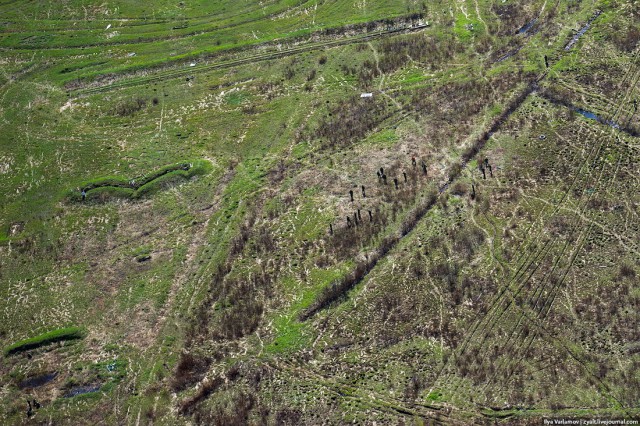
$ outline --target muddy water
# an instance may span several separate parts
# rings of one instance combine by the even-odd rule
[[[575,111],[580,114],[589,119],[591,119],[599,122],[600,123],[608,125],[616,129],[620,129],[620,125],[610,120],[606,120],[589,111],[578,108],[574,108]]]
[[[516,33],[517,34],[523,34],[525,33],[536,23],[538,18],[535,18],[520,28]]]
[[[602,13],[601,11],[597,11],[589,20],[574,36],[570,42],[569,42],[565,48],[565,52],[566,51],[570,50],[573,46],[584,33],[589,29],[592,22]]]
[[[71,389],[65,394],[64,393],[64,398],[69,398],[84,394],[95,392],[99,390],[101,386],[99,385],[85,385],[83,386],[78,386],[74,387]]]
[[[20,389],[33,388],[41,386],[53,380],[57,376],[58,372],[54,372],[45,374],[28,378],[17,384]]]

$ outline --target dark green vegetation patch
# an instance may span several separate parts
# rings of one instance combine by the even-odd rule
[[[13,354],[38,348],[52,343],[79,339],[83,338],[86,334],[85,330],[79,327],[67,327],[50,331],[31,338],[25,339],[17,342],[4,348],[5,357]]]

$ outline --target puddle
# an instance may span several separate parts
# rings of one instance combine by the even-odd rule
[[[52,373],[44,374],[26,379],[18,383],[18,387],[21,389],[32,388],[42,386],[52,380],[58,375],[57,371]]]
[[[610,120],[606,120],[589,111],[578,108],[573,109],[578,113],[589,119],[590,119],[594,120],[600,123],[608,125],[616,129],[620,129],[620,125]]]
[[[571,49],[582,35],[589,29],[592,22],[602,13],[601,11],[597,11],[581,29],[576,33],[572,39],[567,45],[564,50],[567,51]]]
[[[96,392],[100,389],[101,385],[86,385],[84,386],[78,386],[74,387],[66,393],[65,393],[63,397],[65,398],[69,398],[84,394],[95,392]]]
[[[534,19],[520,28],[516,33],[517,34],[523,34],[527,32],[537,21],[538,18],[534,18]]]

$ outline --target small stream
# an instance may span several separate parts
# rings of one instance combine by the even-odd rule
[[[584,33],[589,29],[591,24],[602,12],[598,10],[580,30],[576,33],[572,39],[567,45],[565,48],[565,52],[566,51],[570,50]]]

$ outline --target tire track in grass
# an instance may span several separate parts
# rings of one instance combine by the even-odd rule
[[[575,181],[574,179],[574,183],[565,194],[563,198],[563,200],[566,199],[567,194],[568,194],[575,185]],[[618,109],[616,113],[616,115],[619,111],[623,103],[622,101],[619,106],[618,104]],[[599,144],[599,149],[597,155],[602,150],[602,146],[604,144],[601,144],[600,146]],[[557,207],[553,214],[554,214],[560,209],[558,208]],[[605,166],[603,163],[603,171]],[[625,77],[628,76],[628,72],[625,76]],[[614,117],[615,119],[615,114]],[[591,175],[590,173],[589,176]]]
[[[556,260],[553,264],[552,268],[543,272],[542,280],[539,282],[544,283],[553,273],[558,265],[566,249],[570,243],[570,239],[567,239],[561,249],[559,254],[554,256],[550,247],[547,254],[543,257],[547,259],[547,255],[551,255],[551,258],[556,257]],[[514,305],[514,302],[524,288],[525,289],[537,271],[534,271],[527,279],[523,281],[512,295],[512,297],[503,313]],[[517,321],[508,338],[505,347],[509,348],[504,352],[509,353],[512,348],[513,350],[513,345],[517,344],[517,339],[513,340],[516,336],[515,334],[523,318],[521,315],[517,320]],[[545,288],[542,284],[533,290],[533,296],[527,300],[530,304],[532,299],[537,294],[541,294]],[[554,214],[559,210],[557,207]],[[554,215],[549,216],[554,218]],[[517,302],[515,306],[518,307]]]
[[[525,318],[535,327],[544,331],[551,343],[558,342],[563,349],[569,352],[570,357],[584,368],[585,371],[605,388],[609,396],[622,406],[620,402],[611,392],[611,388],[601,379],[587,366],[585,361],[583,361],[566,346],[566,344],[549,332],[542,323],[549,311],[541,318],[539,312],[535,312],[531,317],[524,308],[522,312],[521,318]],[[533,333],[529,336],[524,336],[525,340],[520,349],[524,348],[524,350],[516,351],[507,359],[506,363],[498,368],[492,378],[483,386],[483,390],[487,388],[500,373],[506,369],[508,373],[505,379],[505,383],[516,371],[510,368],[513,365],[524,359],[529,349],[540,333]],[[582,243],[575,247],[569,258],[570,262],[561,278],[559,283],[555,288],[559,288],[565,278],[588,236],[593,225],[590,225],[587,230],[580,235]],[[513,360],[517,355],[521,355],[519,359],[510,362],[507,360]],[[500,386],[500,391],[505,386]]]
[[[536,236],[531,238],[525,245],[526,245],[521,252],[522,253],[516,262],[520,265],[507,283],[499,293],[490,307],[486,316],[479,322],[475,323],[470,333],[465,340],[461,349],[460,355],[464,354],[471,339],[472,339],[479,328],[486,329],[487,325],[495,322],[491,315],[496,315],[495,310],[499,308],[498,303],[501,303],[502,299],[513,283],[519,281],[532,266],[539,260],[540,256],[545,257],[551,248],[549,239],[544,243],[542,247],[537,247],[537,242],[540,238],[544,227],[540,227]],[[569,189],[565,192],[553,212],[548,216],[551,217],[559,210],[559,206],[565,201],[568,194],[575,185],[576,178]],[[529,233],[530,229],[534,226],[535,221],[530,226],[525,233]],[[532,275],[538,267],[536,264],[533,271],[528,275]],[[483,325],[482,322],[486,320],[489,324]],[[497,314],[500,317],[504,312]],[[540,215],[544,215],[544,210]],[[518,288],[516,294],[520,291]]]
[[[508,340],[513,342],[504,353],[513,351],[515,355],[522,353],[520,360],[524,357],[535,339],[536,335],[524,336],[525,332],[521,330],[512,338],[518,329],[518,326],[524,318],[540,323],[546,318],[559,291],[577,256],[594,226],[593,220],[579,235],[575,240],[581,242],[574,249],[569,258],[569,263],[560,278],[556,280],[548,279],[555,271],[563,258],[566,249],[572,241],[568,238],[556,261],[550,271],[544,275],[541,281],[542,285],[534,291],[532,297],[527,300],[527,304],[531,306],[534,314],[533,319],[527,315],[526,305],[520,308],[522,313]],[[507,357],[504,362],[497,368],[495,374],[485,384],[482,389],[485,390],[503,370],[511,371],[507,379],[513,374],[514,357]],[[611,179],[603,182],[603,177],[608,167],[606,162],[602,162],[601,170],[594,186],[601,187],[609,184]],[[613,138],[609,136],[615,135],[613,128],[609,133],[602,136],[599,152],[603,151],[602,146],[606,151]],[[588,204],[596,190],[585,201],[581,208],[583,212],[576,212],[576,219],[573,224],[576,227],[580,225],[581,217],[587,209]],[[619,103],[611,118],[614,119],[619,115],[626,100],[634,90],[632,89],[626,92],[624,97]],[[634,89],[640,70],[635,75],[631,77],[634,82],[630,87]],[[581,362],[592,377],[604,383]],[[518,343],[523,336],[525,339],[519,347]],[[548,293],[548,298],[542,299],[543,293]],[[610,388],[605,385],[609,393]],[[542,298],[539,309],[538,304]],[[547,281],[551,286],[546,286]],[[609,395],[613,398],[617,400],[614,396]]]
[[[480,327],[486,316],[481,321],[475,324],[470,334],[463,344],[462,350],[457,356],[463,355],[466,351],[470,340],[479,328],[487,329],[485,326]],[[554,217],[560,207],[565,201],[568,195],[580,177],[578,174],[574,180],[571,186],[564,194],[560,202],[554,211],[549,217]],[[500,299],[502,299],[507,289],[509,289],[513,280],[510,280],[510,283],[506,285],[502,292],[501,291],[489,310],[491,311]],[[449,360],[442,367],[434,383],[434,388],[438,387],[437,385],[441,378],[441,375],[448,366]],[[511,305],[512,301],[508,301],[506,306],[502,313],[499,314],[497,319],[493,320],[489,319],[489,323],[495,324],[498,319],[502,316]],[[491,325],[488,331],[484,335],[479,347],[482,350],[483,345],[486,340],[489,333],[493,327],[493,325]],[[594,160],[598,158],[598,156],[602,149],[604,142],[603,142],[597,146],[598,148],[595,156],[593,156]],[[516,294],[523,288],[533,275],[533,272],[527,280],[523,282]],[[614,114],[614,118],[619,112],[624,102],[624,100],[618,104],[618,108]],[[632,70],[630,69],[625,75],[623,82],[624,83],[630,75]],[[455,393],[458,389],[460,385],[459,384],[453,389],[452,393]],[[581,167],[581,171],[588,162],[584,161]],[[562,254],[568,245],[568,241],[561,254]],[[630,91],[627,91],[627,97],[630,96]],[[523,266],[521,265],[518,270],[519,272]],[[541,228],[538,233],[542,232],[542,228]],[[527,268],[532,264],[528,263]],[[593,153],[595,148],[591,148]],[[517,323],[518,325],[521,321],[520,319]],[[634,88],[634,85],[630,86]],[[524,256],[524,252],[521,256]],[[517,276],[513,277],[517,279]],[[636,52],[636,57],[638,56]],[[528,255],[525,260],[528,258]]]
[[[505,370],[510,371],[509,367],[513,365],[513,359],[522,351],[522,359],[526,355],[526,351],[535,339],[535,335],[532,335],[527,346],[527,340],[529,336],[525,330],[520,328],[520,325],[525,318],[530,319],[527,314],[526,303],[521,306],[513,302],[509,305],[515,310],[520,310],[521,313],[508,336],[505,346],[504,354],[513,354],[513,356],[505,357],[505,361],[498,365],[493,376],[486,381],[481,390],[485,389]],[[533,291],[533,295],[527,300],[531,305],[531,299],[538,298],[547,290],[546,283],[553,282],[551,278],[562,260],[566,250],[570,245],[571,241],[567,239],[562,247],[559,255],[555,256],[556,259],[551,268],[545,272],[538,287]],[[521,288],[525,287],[531,279],[529,279],[523,283]],[[526,340],[519,346],[519,341],[523,336]],[[578,237],[583,239],[585,231],[584,230]],[[514,299],[519,294],[514,294]],[[525,351],[520,350],[525,346]],[[507,378],[511,375],[510,373]]]
[[[186,33],[174,35],[149,35],[161,33],[167,34],[179,28],[159,28],[142,34],[150,34],[144,39],[115,40],[101,43],[97,42],[82,45],[64,46],[20,45],[15,47],[3,45],[2,49],[9,50],[30,50],[45,51],[102,47],[132,47],[160,42],[184,40],[195,36],[212,35],[221,30],[227,30],[231,28],[244,26],[261,21],[272,19],[289,11],[300,7],[314,0],[299,0],[298,4],[272,12],[268,15],[263,15],[248,20],[216,26],[216,20],[205,20],[218,16],[214,13],[206,15],[184,17],[185,22],[190,22],[190,27],[195,29]],[[103,27],[94,27],[72,28],[71,25],[88,21],[80,19],[46,19],[49,21],[66,22],[69,26],[52,29],[29,28],[16,34],[34,35],[32,33],[39,33],[56,34],[81,31],[98,33],[103,31]],[[160,18],[153,20],[132,17],[123,20],[117,18],[93,19],[89,22],[100,21],[107,23],[120,22],[133,22],[133,25],[128,25],[113,27],[112,30],[135,29],[149,25],[177,25],[179,21],[169,18]],[[244,10],[239,13],[222,18],[227,21],[233,18],[258,11],[254,10]],[[135,36],[135,33],[126,32],[126,36]],[[31,23],[33,19],[22,19]],[[202,21],[192,22],[198,19]]]
[[[482,390],[485,390],[498,376],[503,370],[514,371],[509,369],[513,364],[513,359],[522,351],[522,358],[527,353],[520,350],[524,347],[529,348],[535,339],[535,334],[530,337],[525,335],[525,330],[518,328],[525,317],[530,319],[526,313],[526,304],[519,306],[515,303],[515,308],[520,310],[521,314],[517,320],[508,337],[504,353],[508,354],[513,353],[514,355],[507,358],[497,367],[493,376],[483,385]],[[533,306],[533,309],[536,314],[534,318],[540,322],[544,317],[540,318],[540,312],[535,312],[537,303],[545,292],[549,292],[549,299],[557,290],[563,280],[562,278],[555,287],[551,278],[564,258],[564,254],[567,248],[572,241],[568,238],[565,242],[551,269],[546,272],[540,281],[541,285],[534,289],[533,295],[527,300],[527,304]],[[603,164],[595,186],[601,186],[602,182],[602,176],[606,168],[606,164]],[[592,226],[587,227],[576,239],[584,241]],[[574,259],[580,246],[579,244],[569,258]],[[524,287],[530,281],[531,277],[523,283]],[[586,209],[588,200],[583,204],[583,209]],[[523,336],[525,339],[520,346],[519,343]],[[568,273],[570,267],[568,267],[563,277]],[[547,282],[551,284],[551,288],[547,288]],[[528,337],[530,339],[528,345],[527,342]],[[512,373],[507,376],[507,378],[511,376]]]
[[[551,240],[547,240],[542,249],[538,251],[534,259],[526,265],[525,271],[530,269],[531,265],[536,262],[534,267],[524,280],[520,280],[526,275],[524,273],[514,277],[499,295],[499,305],[495,303],[492,318],[490,312],[487,322],[483,327],[481,323],[484,319],[480,321],[481,334],[482,338],[477,345],[472,346],[479,353],[485,350],[485,344],[491,337],[491,333],[505,313],[511,310],[514,304],[515,299],[543,264],[543,260],[551,254],[552,250],[555,245],[551,244]],[[511,342],[512,338],[522,321],[522,316],[509,324],[515,324],[508,338],[507,343]],[[462,384],[459,381],[456,386],[452,389],[451,393],[455,394],[459,389]],[[456,355],[459,357],[463,355],[469,350],[468,345],[464,345],[464,351]],[[511,287],[513,283],[520,281],[515,291]],[[486,382],[482,389],[485,390],[488,384]],[[558,209],[556,208],[553,214],[548,217],[553,217],[555,213]],[[494,375],[495,378],[500,370],[499,368]],[[479,328],[474,327],[474,332]],[[499,313],[494,313],[500,309]],[[439,376],[439,381],[443,378]],[[563,249],[567,247],[566,243]],[[536,261],[540,258],[539,262]]]
[[[542,301],[542,303],[536,313],[537,317],[543,320],[547,317],[552,307],[560,288],[564,282],[572,267],[578,254],[587,240],[587,237],[596,224],[594,221],[590,221],[587,229],[582,235],[581,243],[576,248],[573,255],[570,257],[570,261],[564,273],[555,287],[552,287],[548,297]],[[611,118],[616,118],[620,112],[626,100],[635,89],[635,85],[640,77],[640,69],[636,74],[637,77],[633,79],[634,83],[630,85],[631,89],[627,91],[627,92],[619,104],[617,109]],[[620,166],[620,159],[619,159],[613,174],[612,178],[605,182],[607,186],[615,177]],[[592,373],[592,376],[606,386],[610,393],[610,389],[603,380],[599,379],[596,375]],[[603,162],[603,171],[608,168],[607,164]],[[615,137],[615,131],[611,130],[610,133]],[[590,195],[589,200],[593,195],[595,192]],[[611,397],[617,400],[612,394]]]
[[[557,294],[557,291],[564,280],[575,259],[575,256],[569,258],[573,259],[557,286],[553,287],[548,297],[544,300],[538,313],[540,315],[545,306],[549,305],[546,313],[541,317],[545,318],[549,311],[551,305]],[[617,107],[612,116],[612,120],[616,120],[622,110],[627,98],[631,96],[635,87],[636,82],[640,79],[640,68],[631,78],[633,82],[629,87],[631,88],[625,94],[622,100],[618,103]],[[582,204],[581,211],[575,212],[576,218],[573,225],[580,226],[583,217],[586,217],[587,207],[589,202],[597,191],[593,191]],[[602,164],[598,179],[594,187],[605,187],[610,184],[613,178],[603,182],[603,178],[606,172],[609,168],[606,162],[602,160]],[[612,142],[615,142],[613,136],[617,136],[615,130],[611,129],[608,133],[603,135],[604,142],[600,145],[606,145],[603,150],[606,150]],[[576,240],[582,239],[583,243],[579,247],[583,246],[587,235],[595,225],[596,221],[590,221],[587,230],[583,231]],[[541,288],[533,305],[535,310],[542,296],[543,292]],[[620,158],[613,174],[614,178],[619,167]],[[551,304],[546,303],[551,299]]]
[[[352,44],[361,43],[393,35],[416,32],[426,29],[428,25],[424,24],[405,28],[386,30],[371,34],[362,35],[336,40],[330,40],[325,42],[305,44],[276,52],[272,52],[265,54],[252,55],[244,58],[230,60],[223,62],[157,72],[153,75],[127,78],[114,82],[86,88],[74,89],[67,91],[72,96],[89,95],[161,81],[183,77],[194,74],[235,67],[243,65],[278,59],[301,53]],[[262,45],[253,45],[254,50]],[[270,45],[270,42],[263,45]]]
[[[290,373],[295,377],[305,376],[314,383],[328,389],[341,398],[349,398],[370,406],[375,409],[385,412],[390,412],[406,416],[410,416],[419,417],[425,420],[434,421],[438,421],[442,418],[446,419],[447,424],[465,424],[450,417],[447,407],[436,406],[425,404],[413,403],[409,406],[403,401],[388,395],[381,395],[378,391],[371,389],[361,389],[348,383],[342,383],[334,376],[328,376],[319,371],[311,365],[297,366],[285,360],[285,361],[275,361],[269,365],[274,369]]]
[[[587,229],[581,233],[578,239],[579,243],[575,248],[573,252],[569,257],[570,261],[556,285],[550,280],[550,288],[542,287],[531,309],[528,310],[524,309],[522,315],[531,321],[534,321],[539,327],[543,327],[540,323],[546,318],[557,295],[576,258],[588,236],[595,225],[594,223],[590,223]],[[520,351],[522,354],[522,359],[535,339],[535,335],[530,337],[521,335],[525,333],[520,333],[517,338],[525,337],[523,344],[524,351]],[[542,302],[538,307],[538,304],[546,290],[548,297],[542,300]],[[532,309],[534,316],[530,317],[527,312]],[[508,361],[504,363],[509,367],[514,362],[508,363]],[[559,258],[553,269],[557,269],[557,265]],[[594,378],[598,379],[596,376],[589,371]],[[528,344],[526,338],[529,338]],[[500,372],[500,369],[494,377]],[[509,369],[507,371],[514,371]],[[516,352],[520,349],[519,347]]]

